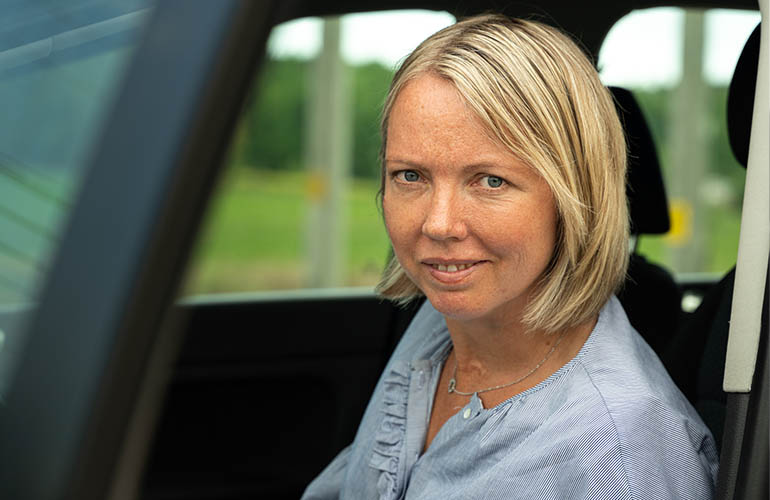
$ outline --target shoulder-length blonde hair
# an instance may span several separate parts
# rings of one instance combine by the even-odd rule
[[[384,186],[384,155],[387,145],[389,116],[397,97],[406,84],[420,75],[430,73],[446,79],[453,84],[492,137],[542,176],[552,190],[558,214],[557,242],[551,262],[541,278],[524,314],[524,323],[530,330],[559,331],[585,322],[595,315],[623,282],[628,262],[628,212],[625,191],[626,151],[624,134],[610,93],[601,83],[593,66],[572,40],[556,29],[538,22],[512,19],[499,15],[483,15],[461,21],[432,35],[409,55],[394,76],[384,107],[381,125],[382,147],[380,158],[382,169],[380,197]],[[376,289],[382,296],[404,303],[422,294],[393,257]]]

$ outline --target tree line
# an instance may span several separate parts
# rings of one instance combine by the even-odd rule
[[[283,59],[267,61],[262,67],[260,76],[245,105],[231,154],[233,162],[259,168],[279,170],[299,170],[303,167],[304,119],[309,93],[311,61]],[[376,178],[379,172],[378,155],[380,145],[379,126],[381,108],[393,73],[391,69],[376,63],[347,67],[351,91],[351,109],[353,128],[352,176],[364,178]],[[710,87],[706,93],[708,101],[705,125],[714,139],[709,141],[709,171],[726,179],[740,193],[744,175],[733,158],[726,136],[725,104],[727,91],[725,87]],[[671,136],[670,105],[675,93],[674,89],[635,90],[634,94],[640,102],[653,133],[660,158],[665,170],[668,151],[667,138]]]
[[[311,62],[299,60],[269,60],[263,66],[261,75],[245,105],[232,150],[232,160],[238,164],[277,170],[298,170],[302,168],[306,128],[304,122],[309,93]],[[353,137],[352,176],[365,178],[376,178],[379,172],[378,157],[380,143],[379,130],[380,113],[392,74],[391,70],[379,64],[370,64],[346,67],[352,93],[350,107],[353,122],[352,131]]]

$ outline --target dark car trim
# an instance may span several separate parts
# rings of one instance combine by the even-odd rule
[[[105,499],[109,490],[118,453],[124,440],[138,395],[149,389],[141,383],[163,384],[165,378],[146,374],[149,357],[170,331],[160,328],[172,298],[242,102],[268,34],[274,2],[190,0],[158,3],[125,79],[119,97],[96,150],[28,334],[26,349],[0,421],[0,497],[17,500],[58,498]]]

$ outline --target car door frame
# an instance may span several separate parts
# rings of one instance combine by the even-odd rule
[[[18,499],[104,499],[111,493],[122,448],[126,441],[140,396],[154,392],[165,383],[164,372],[150,373],[148,368],[159,352],[174,356],[173,328],[162,328],[206,204],[231,136],[235,120],[264,47],[278,5],[278,1],[192,0],[160,2],[154,7],[86,173],[37,307],[31,318],[24,350],[0,420],[0,497]]]

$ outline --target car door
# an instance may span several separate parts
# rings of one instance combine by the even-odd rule
[[[90,131],[96,138],[80,183],[73,179],[72,196],[61,201],[62,232],[49,246],[52,258],[39,260],[45,270],[41,291],[19,332],[6,332],[7,343],[15,345],[15,364],[0,417],[0,475],[0,495],[4,498],[104,498],[127,493],[122,489],[113,490],[133,469],[131,450],[124,447],[134,425],[139,427],[138,436],[147,435],[132,419],[144,398],[162,386],[165,377],[162,362],[175,354],[174,328],[164,328],[164,321],[205,200],[247,84],[260,57],[277,2],[165,2],[157,4],[85,1],[60,6],[44,2],[3,2],[3,38],[6,62],[41,62],[26,69],[33,72],[83,59],[103,44],[120,43],[120,36],[109,29],[133,13],[143,16],[123,79],[118,79],[111,105],[106,97],[102,105],[111,107],[110,118]],[[70,108],[72,129],[52,108],[37,116],[42,131],[47,119],[59,118],[62,127],[51,136],[28,137],[42,148],[48,139],[72,140],[79,110]],[[33,109],[33,102],[46,96],[23,94],[22,110]],[[42,93],[58,91],[53,82]]]

